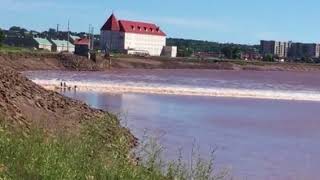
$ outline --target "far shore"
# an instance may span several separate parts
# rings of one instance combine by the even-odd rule
[[[96,61],[88,60],[87,58],[70,54],[42,53],[35,53],[21,52],[19,53],[0,53],[0,64],[7,66],[19,71],[40,70],[56,70],[79,71],[106,71],[112,69],[202,69],[225,70],[233,70],[240,71],[238,70],[255,71],[281,71],[304,72],[320,72],[320,65],[316,64],[296,63],[264,62],[262,61],[227,60],[225,59],[221,60],[188,58],[177,58],[155,57],[140,57],[121,55],[114,56],[110,58],[105,58],[102,56],[97,56]]]

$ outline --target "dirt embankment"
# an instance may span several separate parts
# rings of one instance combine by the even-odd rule
[[[112,68],[128,68],[151,69],[203,69],[226,70],[238,70],[261,71],[320,71],[320,65],[314,64],[289,63],[264,62],[260,61],[254,61],[232,60],[202,60],[182,58],[177,58],[173,59],[163,58],[159,57],[159,58],[154,57],[148,58],[141,57],[137,58],[131,57],[116,57],[112,62]]]
[[[93,109],[81,102],[72,100],[52,91],[48,91],[37,85],[10,68],[2,66],[0,68],[0,117],[1,115],[0,122],[2,118],[13,125],[18,125],[27,126],[33,125],[50,130],[56,131],[72,129],[76,129],[82,121],[91,119],[92,118],[100,117],[104,114],[102,111]]]
[[[110,60],[101,56],[97,56],[96,61],[88,60],[87,58],[79,56],[67,54],[60,54],[48,53],[44,54],[36,53],[14,53],[10,54],[0,54],[0,64],[7,66],[19,71],[34,70],[64,70],[87,71],[104,71],[111,68],[116,69],[204,69],[227,70],[276,71],[320,71],[320,65],[312,64],[286,63],[279,63],[257,62],[259,61],[250,62],[227,60],[220,61],[191,59],[181,58],[169,59],[171,58],[142,57],[122,56],[112,57],[110,62]]]
[[[67,54],[42,53],[41,53],[11,53],[7,54],[0,54],[0,64],[4,66],[10,67],[18,71],[35,70],[67,70],[90,71],[95,71],[104,70],[108,68],[107,61],[100,58],[95,62],[87,59],[87,58],[79,56]]]
[[[18,71],[39,70],[60,70],[83,71],[104,71],[111,68],[116,69],[203,69],[226,70],[237,70],[260,71],[320,71],[320,65],[314,64],[290,63],[276,63],[256,61],[243,61],[225,60],[221,61],[189,59],[183,58],[175,58],[175,59],[159,57],[142,57],[122,56],[112,57],[110,62],[109,58],[105,58],[101,56],[97,56],[96,61],[89,60],[84,57],[69,54],[39,53],[17,53],[1,54],[0,52],[0,64],[4,66],[10,67]]]

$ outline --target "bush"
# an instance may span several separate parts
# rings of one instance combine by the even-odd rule
[[[36,129],[29,130],[29,133],[16,132],[14,133],[5,126],[0,126],[0,179],[77,179],[113,179],[118,180],[122,179],[139,180],[143,179],[146,180],[150,179],[154,180],[171,179],[187,180],[192,178],[202,180],[224,178],[225,173],[217,176],[212,173],[213,169],[213,161],[207,162],[201,159],[194,161],[194,168],[189,169],[182,162],[181,158],[177,161],[166,164],[160,159],[161,149],[154,141],[142,145],[140,149],[141,160],[137,161],[129,156],[132,148],[132,138],[129,137],[127,130],[119,127],[119,122],[115,116],[109,115],[104,118],[96,120],[92,123],[85,124],[80,134],[76,135],[67,134],[56,136],[48,135],[44,131]]]
[[[0,47],[1,47],[3,42],[5,38],[5,36],[2,30],[0,28]]]
[[[272,62],[274,62],[274,58],[272,54],[267,54],[263,57],[263,61]]]

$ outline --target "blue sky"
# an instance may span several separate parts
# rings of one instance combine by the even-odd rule
[[[0,13],[0,27],[5,28],[15,25],[26,27],[28,29],[41,30],[45,30],[51,27],[56,27],[56,24],[61,24],[61,29],[66,29],[67,25],[67,20],[70,19],[72,31],[87,31],[89,24],[93,25],[98,33],[98,29],[102,26],[106,19],[113,11],[119,19],[126,19],[153,22],[157,24],[167,33],[168,37],[172,37],[207,40],[211,41],[255,44],[259,43],[259,39],[266,39],[289,40],[307,42],[320,42],[320,15],[319,10],[320,4],[319,0],[222,0],[110,0],[34,0],[1,0]]]

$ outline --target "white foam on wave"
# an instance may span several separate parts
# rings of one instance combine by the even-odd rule
[[[63,81],[70,87],[77,86],[77,91],[96,91],[101,92],[124,93],[138,93],[161,94],[180,95],[203,96],[229,97],[244,98],[266,99],[287,100],[315,101],[320,101],[320,93],[313,91],[295,91],[273,90],[264,90],[244,89],[222,88],[214,87],[206,88],[182,86],[177,86],[158,84],[135,83],[133,82],[124,83],[106,82],[96,82],[74,81]],[[61,80],[57,79],[46,80],[38,79],[33,79],[33,82],[37,83],[45,88],[53,90],[60,87]]]

